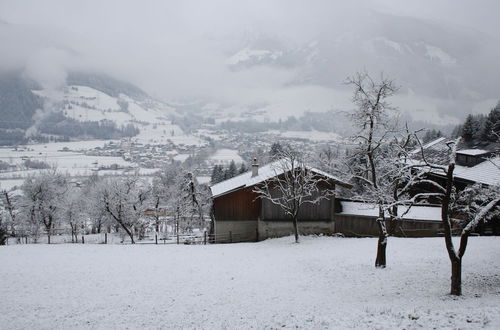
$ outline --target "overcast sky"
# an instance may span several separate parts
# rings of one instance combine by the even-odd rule
[[[468,1],[464,0],[418,1],[380,0],[350,1],[299,1],[293,0],[271,1],[266,0],[240,1],[223,0],[211,1],[102,1],[0,0],[0,20],[6,23],[0,30],[2,49],[0,53],[0,69],[23,67],[30,75],[55,88],[64,78],[66,70],[81,69],[105,72],[134,83],[156,97],[169,101],[200,99],[230,105],[269,104],[270,111],[326,110],[348,106],[348,98],[343,90],[342,79],[335,77],[327,85],[320,82],[297,84],[297,77],[304,74],[304,65],[259,65],[236,70],[227,65],[229,58],[258,38],[269,38],[280,41],[287,48],[301,47],[319,39],[335,38],[367,24],[373,11],[439,22],[447,26],[470,29],[486,36],[489,43],[498,40],[500,2],[493,0]],[[425,113],[440,113],[442,121],[453,121],[448,96],[422,95],[410,96],[407,90],[403,100],[399,100],[401,107]],[[495,96],[490,94],[483,96],[474,96],[466,106],[477,112],[494,102]],[[361,58],[354,57],[350,67],[371,70],[368,63]],[[457,119],[469,110],[465,108],[457,112]],[[390,65],[379,69],[391,70]],[[411,81],[401,79],[405,83],[412,85]]]

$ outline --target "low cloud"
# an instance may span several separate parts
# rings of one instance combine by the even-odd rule
[[[500,3],[488,0],[482,5],[463,0],[446,0],[409,3],[392,0],[367,0],[352,2],[280,0],[233,1],[227,0],[203,1],[88,1],[72,2],[56,0],[38,1],[21,1],[7,0],[0,3],[0,40],[2,47],[0,54],[0,70],[20,69],[47,89],[57,89],[63,84],[69,70],[80,70],[106,73],[134,83],[156,97],[168,101],[204,100],[243,108],[253,104],[268,104],[268,109],[278,115],[303,111],[348,107],[350,94],[342,82],[346,75],[365,68],[374,73],[385,70],[403,86],[401,96],[394,100],[402,110],[438,114],[443,121],[454,121],[484,102],[498,97],[491,86],[499,86],[500,78],[494,55],[499,54],[495,34],[500,24],[496,17]],[[228,58],[246,48],[278,48],[289,55],[286,62],[279,65],[264,62],[233,70],[228,65]],[[439,58],[419,56],[414,52],[434,49],[433,54],[447,54],[445,41],[460,45],[452,48],[453,67],[439,64]],[[426,30],[444,34],[442,46],[438,37],[428,44],[407,46],[405,37],[412,36],[417,40],[428,37]],[[406,97],[406,88],[414,90],[417,96]],[[374,12],[383,12],[390,16],[375,16]],[[476,40],[478,47],[474,46],[467,40]],[[314,44],[307,54],[302,50]],[[396,51],[409,51],[399,56]]]

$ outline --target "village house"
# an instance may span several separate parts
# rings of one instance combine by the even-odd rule
[[[263,198],[259,198],[259,194],[254,191],[256,187],[262,184],[267,180],[285,174],[284,170],[273,163],[261,167],[254,161],[250,171],[211,186],[213,202],[214,232],[216,242],[231,242],[256,241],[272,237],[279,237],[293,234],[293,223],[280,207]],[[299,233],[304,234],[335,234],[335,214],[339,205],[334,196],[322,200],[317,204],[304,204],[301,208],[299,214]],[[336,185],[351,189],[351,185],[329,174],[307,166],[307,169],[322,177],[329,187],[324,187],[334,191]],[[319,186],[320,194],[323,188]]]

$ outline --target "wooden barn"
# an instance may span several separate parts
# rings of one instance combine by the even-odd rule
[[[398,207],[398,213],[399,219],[395,220],[389,220],[390,216],[386,213],[386,224],[389,234],[393,236],[404,237],[433,237],[442,235],[443,231],[443,226],[441,220],[441,207],[437,205],[418,205],[410,208],[410,210],[403,206]],[[379,235],[379,230],[376,220],[379,216],[378,205],[350,200],[339,200],[339,208],[336,217],[336,231],[348,237],[374,237]],[[455,225],[454,230],[458,229]]]
[[[266,181],[285,173],[273,163],[260,167],[254,162],[250,171],[211,186],[213,202],[214,228],[215,242],[233,242],[256,241],[272,237],[279,237],[293,234],[293,223],[280,207],[265,199],[261,199],[254,189]],[[331,234],[335,232],[335,215],[340,205],[333,196],[322,200],[317,204],[304,204],[299,213],[299,233],[304,234]],[[307,167],[307,169],[322,177],[324,181],[329,185],[328,189],[334,190],[336,185],[351,189],[351,185],[329,174],[314,168]]]

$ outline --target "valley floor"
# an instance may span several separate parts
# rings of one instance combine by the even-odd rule
[[[416,239],[390,238],[388,248],[388,268],[380,271],[373,266],[377,239],[356,239],[321,237],[303,237],[301,244],[293,244],[291,236],[262,242],[219,245],[74,245],[13,245],[0,247],[0,328],[9,329],[97,328],[101,329],[180,328],[214,329],[281,328],[376,328],[381,329],[400,328],[500,328],[500,237],[475,237],[470,239],[463,266],[463,297],[448,296],[450,268],[442,237]]]

